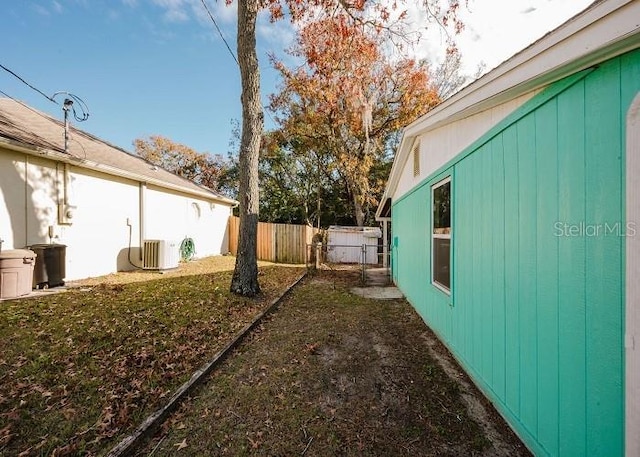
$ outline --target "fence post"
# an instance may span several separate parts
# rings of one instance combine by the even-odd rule
[[[316,269],[319,269],[320,267],[320,262],[321,248],[322,244],[320,242],[316,242],[315,245],[315,257]]]
[[[366,279],[365,276],[366,256],[366,244],[362,244],[361,249],[361,262],[362,270],[361,274],[362,282],[364,283]]]

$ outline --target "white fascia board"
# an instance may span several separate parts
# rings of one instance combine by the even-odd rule
[[[204,190],[200,191],[183,187],[146,176],[124,170],[73,156],[68,154],[40,147],[28,145],[12,140],[4,138],[0,138],[0,147],[22,153],[34,156],[41,157],[60,162],[65,163],[119,177],[130,179],[139,182],[151,184],[164,188],[180,192],[225,204],[231,206],[237,206],[238,202],[232,199],[215,195]]]
[[[425,115],[406,127],[394,162],[383,198],[390,197],[394,191],[411,150],[411,145],[417,136],[437,128],[491,108],[533,90],[540,88],[574,73],[624,53],[640,47],[640,3],[636,0],[607,0],[592,6],[554,30],[446,100]]]
[[[396,187],[403,168],[409,155],[408,151],[411,151],[416,140],[417,136],[409,137],[407,136],[407,132],[406,128],[403,132],[400,144],[395,158],[393,162],[388,181],[375,214],[375,219],[379,221],[382,210],[387,199],[391,199]]]

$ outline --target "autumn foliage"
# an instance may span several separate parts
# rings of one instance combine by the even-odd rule
[[[257,223],[259,215],[258,161],[263,125],[263,115],[260,103],[260,87],[258,59],[256,49],[256,22],[259,8],[269,9],[273,21],[284,18],[286,12],[292,21],[301,24],[320,23],[320,33],[324,24],[329,27],[323,30],[331,34],[331,20],[340,33],[329,38],[321,46],[326,52],[331,44],[349,43],[352,37],[357,44],[366,44],[360,38],[379,39],[385,37],[393,42],[395,38],[411,43],[407,30],[407,14],[399,8],[404,3],[393,0],[389,3],[372,0],[299,0],[238,0],[237,59],[241,75],[243,118],[242,137],[239,157],[240,169],[239,178],[240,248],[231,288],[234,292],[249,296],[255,295],[259,290],[255,255],[257,240]],[[365,85],[372,80],[366,79],[360,87],[351,84],[344,87],[345,107],[352,107],[354,99],[362,104],[362,122],[365,138],[364,149],[358,146],[362,139],[347,132],[330,132],[332,143],[325,144],[344,162],[345,178],[353,199],[355,216],[358,224],[362,225],[364,221],[364,206],[369,196],[367,172],[371,168],[370,151],[381,150],[380,145],[384,143],[381,127],[378,132],[377,145],[372,140],[373,149],[369,148],[371,136],[369,131],[374,128],[373,117],[379,106],[377,95]],[[458,19],[459,0],[421,0],[428,16],[445,28],[461,29],[462,25]],[[330,130],[336,127],[348,131],[351,123],[338,125],[324,126]],[[339,74],[337,80],[346,81],[358,75]],[[318,72],[319,77],[336,80],[329,75]],[[303,116],[309,113],[303,103]],[[320,88],[328,87],[320,80]],[[338,104],[333,109],[342,109]],[[385,80],[374,80],[375,84]],[[224,0],[229,4],[233,0]]]
[[[188,146],[178,143],[159,135],[153,135],[147,138],[135,139],[133,143],[137,155],[154,164],[191,181],[215,191],[220,189],[220,184],[227,168],[227,164],[221,156],[198,152]]]
[[[377,33],[368,32],[367,27],[352,22],[347,15],[339,15],[310,23],[301,30],[295,46],[289,53],[294,57],[303,60],[306,65],[290,70],[282,61],[272,60],[284,80],[281,91],[272,97],[270,107],[276,113],[282,145],[295,148],[299,154],[319,154],[331,156],[338,172],[344,181],[353,204],[354,218],[358,226],[363,224],[367,213],[377,205],[376,196],[385,182],[372,182],[370,172],[376,163],[389,155],[390,143],[401,128],[429,110],[439,102],[437,93],[431,82],[426,64],[407,58],[391,58],[384,51],[384,44]]]

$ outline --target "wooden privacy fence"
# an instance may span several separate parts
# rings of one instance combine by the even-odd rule
[[[259,222],[257,234],[257,258],[261,260],[283,263],[292,263],[299,264],[306,263],[307,257],[307,246],[312,243],[313,236],[319,230],[306,225],[282,224]],[[233,255],[237,255],[239,228],[239,217],[230,216],[228,225],[229,231],[229,250]]]

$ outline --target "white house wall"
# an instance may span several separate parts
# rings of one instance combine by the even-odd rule
[[[198,257],[228,253],[227,224],[231,206],[159,188],[141,185],[138,181],[70,165],[66,165],[67,200],[73,211],[71,224],[58,224],[58,204],[64,200],[65,165],[46,158],[0,149],[0,237],[3,241],[2,249],[17,249],[36,244],[53,242],[66,245],[66,280],[82,279],[135,268],[130,264],[141,265],[140,236],[143,229],[145,238],[170,239],[179,243],[186,235],[194,239]],[[146,217],[142,228],[140,222],[141,212],[140,208],[141,196]]]
[[[145,239],[165,239],[175,241],[179,243],[186,237],[193,238],[197,257],[225,254],[228,252],[227,227],[227,221],[230,214],[230,207],[219,203],[212,203],[203,199],[194,198],[177,193],[167,193],[166,191],[149,186],[146,191],[144,212],[146,216],[145,233]]]
[[[396,200],[409,191],[452,159],[484,134],[490,129],[540,91],[536,90],[512,100],[468,117],[424,133],[417,137],[416,141],[420,141],[420,173],[414,177],[414,167],[413,156],[409,154],[403,166],[399,182],[391,199]]]
[[[139,238],[137,229],[139,217],[138,204],[139,191],[137,182],[72,167],[69,174],[69,204],[74,207],[74,214],[71,225],[61,225],[56,228],[60,243],[67,245],[66,271],[68,280],[104,275],[116,271],[133,269],[129,264],[128,255],[129,237],[131,233],[132,259],[135,263],[135,254],[138,254]],[[131,231],[127,223],[127,218],[132,225]]]
[[[16,153],[2,151],[0,155],[0,194],[0,237],[3,241],[2,248],[6,249],[21,248],[25,246],[27,242],[26,237],[26,228],[27,224],[26,215],[26,187],[24,179],[25,173],[25,167],[24,156]]]

